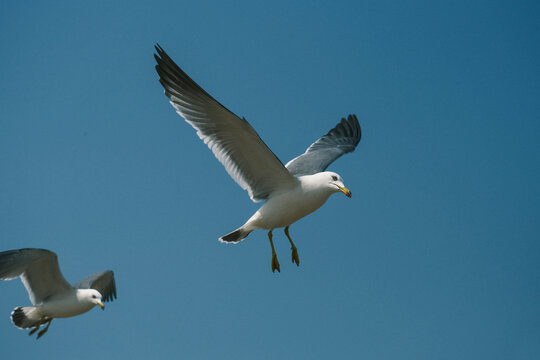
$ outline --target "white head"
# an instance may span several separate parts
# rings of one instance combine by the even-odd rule
[[[103,310],[104,310],[104,306],[102,302],[102,296],[99,291],[98,291],[94,289],[79,289],[79,293],[82,294],[82,298],[86,301],[93,304],[93,305],[97,305]]]
[[[324,182],[329,188],[333,192],[341,192],[350,198],[352,195],[351,191],[346,188],[340,175],[336,173],[326,171],[328,172],[322,172],[316,175],[321,177]]]

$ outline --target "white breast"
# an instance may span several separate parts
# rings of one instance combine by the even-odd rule
[[[247,221],[253,228],[271,229],[288,226],[305,216],[313,212],[323,205],[333,192],[326,187],[314,186],[310,181],[302,181],[302,177],[299,186],[290,191],[273,196]]]
[[[63,318],[75,316],[86,312],[93,308],[94,304],[83,299],[79,296],[75,290],[74,291],[57,295],[48,299],[40,306],[40,310],[44,315],[56,318]]]

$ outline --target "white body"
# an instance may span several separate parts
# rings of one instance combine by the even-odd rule
[[[87,294],[87,289],[78,289],[71,292],[58,295],[51,298],[37,306],[39,312],[45,316],[55,318],[65,318],[80,315],[92,309],[96,304]]]
[[[264,205],[256,211],[254,215],[244,224],[243,229],[250,231],[256,229],[272,229],[288,226],[321,207],[333,193],[340,191],[338,187],[325,182],[321,183],[321,179],[328,176],[326,172],[317,174],[304,176],[298,178],[299,182],[297,187],[285,192],[272,195]],[[344,185],[339,180],[340,186]]]

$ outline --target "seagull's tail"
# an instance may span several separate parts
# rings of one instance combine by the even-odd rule
[[[230,233],[219,238],[219,241],[229,243],[237,243],[239,242],[248,236],[253,230],[251,229],[247,229],[246,226],[243,226]]]
[[[17,307],[12,311],[11,315],[11,319],[14,325],[20,328],[24,329],[36,326],[38,324],[42,317],[39,313],[36,307]]]

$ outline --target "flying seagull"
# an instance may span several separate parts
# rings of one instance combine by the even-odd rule
[[[24,329],[33,328],[28,335],[34,334],[42,325],[47,324],[37,335],[38,339],[45,334],[54,318],[65,318],[79,315],[88,311],[96,305],[104,309],[103,301],[112,301],[116,296],[116,289],[113,271],[102,271],[88,277],[71,286],[64,278],[59,267],[57,256],[54,252],[43,249],[26,248],[22,249],[0,252],[0,280],[9,280],[20,277],[34,306],[26,307],[16,307],[11,314],[11,319],[15,326]]]
[[[166,95],[177,112],[181,116],[196,130],[197,134],[212,151],[238,185],[247,191],[251,199],[256,202],[266,201],[241,228],[219,238],[222,242],[237,243],[246,237],[255,229],[267,229],[272,252],[272,272],[280,269],[272,238],[272,229],[284,227],[284,231],[291,244],[291,260],[299,265],[298,251],[289,234],[289,227],[293,223],[316,210],[324,204],[331,194],[341,192],[351,198],[351,192],[346,188],[340,175],[325,170],[335,160],[344,154],[354,151],[361,138],[361,130],[357,118],[354,114],[342,119],[336,126],[310,146],[303,154],[288,162],[285,166],[266,145],[252,127],[244,118],[240,118],[219,103],[180,69],[160,46],[156,45],[156,68]]]

